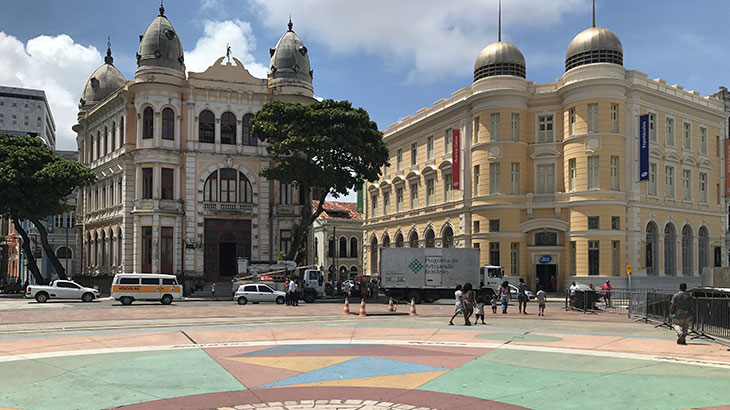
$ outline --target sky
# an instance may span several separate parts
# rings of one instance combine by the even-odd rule
[[[269,63],[269,50],[285,32],[291,15],[295,30],[308,48],[314,75],[315,96],[322,98],[345,99],[366,110],[382,129],[472,83],[474,61],[482,48],[498,39],[498,0],[169,0],[165,1],[166,14],[183,42],[187,71],[203,71],[219,57],[225,55],[226,44],[231,44],[232,52],[252,74],[264,79]],[[0,85],[45,89],[57,127],[57,149],[76,149],[75,135],[70,128],[75,122],[81,90],[90,75],[102,62],[109,36],[116,65],[128,80],[134,78],[139,37],[158,13],[159,0],[94,1],[64,0],[0,1]],[[707,95],[728,84],[726,19],[730,12],[730,0],[596,0],[596,25],[610,29],[622,39],[625,67]],[[592,0],[503,0],[502,40],[515,44],[525,55],[528,79],[537,83],[553,82],[564,73],[565,50],[574,36],[591,25]]]

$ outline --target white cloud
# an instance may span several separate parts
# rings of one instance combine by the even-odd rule
[[[75,133],[70,129],[76,122],[79,97],[85,82],[95,69],[103,63],[101,55],[96,48],[76,44],[72,38],[64,34],[53,36],[39,36],[29,40],[26,45],[13,36],[0,31],[0,85],[38,89],[45,91],[56,124],[58,149],[76,149]]]
[[[226,54],[226,45],[230,44],[233,56],[240,60],[251,74],[259,78],[266,78],[267,70],[266,66],[256,62],[252,54],[256,45],[250,23],[236,19],[223,21],[205,21],[203,37],[199,38],[193,50],[185,52],[185,63],[188,71],[197,72],[204,71],[218,59]]]
[[[389,63],[391,69],[403,69],[408,82],[431,82],[450,75],[471,73],[474,60],[483,47],[496,40],[497,24],[497,1],[469,0],[452,1],[434,0],[381,0],[359,1],[325,0],[254,0],[263,10],[264,22],[273,29],[284,29],[289,15],[292,15],[295,28],[305,43],[315,40],[335,52],[349,54],[359,52],[365,52],[381,56]],[[570,12],[587,11],[590,7],[587,0],[513,0],[503,5],[503,25],[506,29],[503,39],[509,41],[509,32],[515,33],[523,27],[547,27],[561,20],[563,15]]]

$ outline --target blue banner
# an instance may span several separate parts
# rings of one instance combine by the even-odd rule
[[[649,115],[643,115],[639,117],[639,165],[640,169],[639,172],[640,176],[639,180],[642,181],[649,180]]]

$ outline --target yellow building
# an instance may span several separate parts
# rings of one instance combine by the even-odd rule
[[[365,186],[365,273],[378,274],[378,250],[385,246],[470,247],[481,248],[481,264],[503,265],[506,275],[526,277],[530,287],[560,290],[573,280],[598,285],[610,278],[614,286],[625,286],[627,264],[633,268],[632,286],[675,287],[678,281],[699,285],[704,268],[722,265],[726,217],[722,187],[724,183],[724,107],[721,101],[624,68],[621,40],[608,29],[593,26],[576,35],[566,51],[565,72],[555,83],[537,84],[527,80],[524,56],[515,45],[501,41],[485,46],[475,62],[473,83],[383,131],[390,151],[390,164],[378,182]],[[639,116],[649,115],[649,181],[639,179]],[[453,130],[459,130],[460,144],[455,144]]]

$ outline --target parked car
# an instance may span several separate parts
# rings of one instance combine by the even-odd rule
[[[285,292],[275,290],[265,284],[243,284],[245,285],[240,285],[234,295],[234,300],[236,300],[239,305],[244,305],[250,302],[254,303],[265,302],[274,302],[278,304],[285,304]]]
[[[511,296],[514,298],[516,298],[519,292],[518,291],[518,287],[514,285],[510,284],[510,288]],[[534,292],[527,290],[526,289],[526,293],[528,297],[528,300],[532,300],[536,299],[536,296]]]
[[[85,302],[90,302],[99,297],[99,291],[95,289],[82,286],[72,281],[62,280],[56,280],[45,286],[39,285],[31,285],[27,287],[25,294],[25,298],[35,298],[37,302],[44,303],[49,299],[79,299]]]

